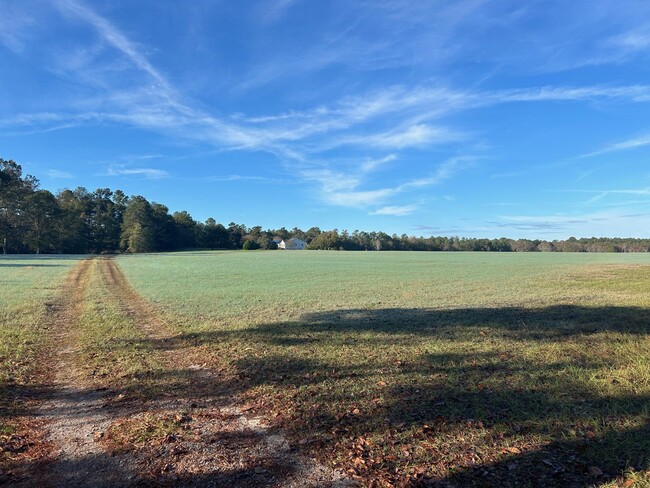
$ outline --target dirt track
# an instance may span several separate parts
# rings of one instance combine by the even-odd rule
[[[270,431],[259,419],[247,417],[235,402],[233,393],[217,371],[210,370],[201,359],[202,351],[174,330],[129,284],[113,258],[97,258],[83,261],[72,270],[62,290],[61,298],[52,310],[53,347],[48,359],[53,363],[52,383],[46,399],[41,403],[40,414],[47,422],[47,437],[54,446],[52,460],[35,468],[27,477],[17,481],[19,486],[93,487],[136,486],[296,486],[351,486],[342,475],[301,456],[288,445],[281,433]],[[149,347],[142,354],[153,354],[163,369],[147,379],[150,393],[141,395],[138,401],[122,402],[115,400],[124,396],[123,392],[106,387],[87,374],[79,364],[79,328],[84,326],[81,315],[87,299],[86,292],[89,283],[98,272],[107,296],[142,334]],[[107,432],[118,432],[142,424],[161,422],[173,419],[180,430],[120,449],[107,440]]]

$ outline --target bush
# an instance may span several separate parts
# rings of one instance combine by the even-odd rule
[[[243,245],[243,249],[246,250],[252,250],[259,249],[260,246],[254,241],[252,240],[246,240]]]

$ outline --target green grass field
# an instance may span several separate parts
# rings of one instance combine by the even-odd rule
[[[179,333],[202,350],[209,365],[227,372],[241,400],[287,431],[291,439],[325,461],[341,467],[369,483],[407,483],[442,480],[464,484],[586,486],[590,484],[649,482],[643,471],[650,469],[650,319],[650,254],[548,254],[277,252],[199,252],[178,254],[121,256],[118,262],[132,285],[178,328]]]
[[[0,256],[0,435],[12,432],[15,427],[16,407],[9,392],[10,387],[27,385],[31,383],[30,375],[35,371],[37,351],[43,346],[43,328],[47,326],[45,318],[52,301],[57,297],[61,283],[66,274],[77,261],[74,257],[63,258],[24,256]]]
[[[0,385],[5,385],[7,381],[18,382],[22,381],[26,370],[30,368],[30,362],[42,336],[40,329],[44,324],[44,317],[52,301],[56,298],[65,275],[78,260],[74,257],[28,256],[0,256],[0,329]]]
[[[131,293],[110,280],[109,262],[95,258],[77,285],[79,303],[66,347],[74,346],[77,372],[93,388],[109,388],[133,403],[186,395],[189,364],[217,371],[213,385],[201,384],[202,391],[232,394],[249,413],[257,412],[285,432],[294,445],[330,465],[337,466],[370,486],[407,486],[441,481],[461,486],[650,486],[650,254],[554,254],[275,252],[196,252],[190,253],[121,256],[115,261],[137,293],[154,306],[149,312],[133,297],[113,293]],[[0,256],[0,440],[9,436],[23,414],[8,394],[48,379],[36,370],[54,366],[39,364],[43,352],[58,347],[51,319],[66,288],[66,276],[80,257]],[[156,341],[156,324],[173,329],[174,341]],[[115,431],[113,442],[150,427],[129,424],[130,432]]]

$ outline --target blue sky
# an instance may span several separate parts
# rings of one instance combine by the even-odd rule
[[[564,238],[571,236],[650,236],[650,1],[557,0],[343,1],[289,0],[243,1],[0,0],[0,157],[16,160],[52,192],[65,187],[110,187],[166,204],[172,211],[186,209],[199,221],[211,216],[225,224],[234,221],[249,225],[377,230],[400,234]]]

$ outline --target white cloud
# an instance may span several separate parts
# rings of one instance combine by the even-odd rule
[[[260,13],[260,18],[263,23],[271,23],[276,21],[283,17],[288,10],[295,4],[297,0],[272,0],[274,1],[263,2],[263,9]]]
[[[81,3],[71,0],[57,0],[56,5],[64,12],[76,16],[93,26],[104,40],[127,56],[138,68],[145,72],[154,80],[158,83],[159,87],[171,94],[172,90],[167,81],[149,61],[140,52],[137,46],[133,43],[109,21]]]
[[[379,215],[402,216],[409,215],[418,209],[418,206],[414,205],[407,205],[403,206],[385,206],[370,212],[369,215]]]
[[[433,173],[425,177],[410,180],[394,186],[375,189],[360,189],[364,184],[364,172],[349,173],[339,172],[328,169],[319,169],[305,170],[300,174],[304,179],[320,183],[320,193],[322,200],[332,205],[363,208],[385,204],[388,199],[409,191],[439,184],[452,177],[457,173],[474,165],[477,157],[463,156],[448,159],[439,164]]]
[[[16,7],[7,1],[2,6],[2,15],[0,15],[0,44],[17,54],[23,53],[28,43],[27,39],[30,30],[35,22],[31,14],[24,10]]]
[[[361,165],[361,171],[365,173],[373,171],[378,168],[383,166],[390,162],[394,161],[398,158],[396,154],[389,154],[388,156],[378,159],[371,159],[364,161]]]
[[[71,173],[54,169],[50,170],[49,170],[45,173],[49,178],[56,179],[69,179],[73,177]]]
[[[163,170],[150,168],[136,168],[114,167],[109,167],[106,173],[107,176],[141,176],[147,179],[157,179],[166,178],[170,176],[168,172]]]
[[[650,134],[648,134],[639,136],[607,146],[599,150],[581,155],[579,158],[586,158],[609,153],[644,147],[650,145]]]
[[[621,189],[607,190],[599,192],[594,192],[590,191],[589,193],[598,193],[593,197],[585,203],[593,203],[606,197],[614,195],[646,195],[650,196],[650,187],[639,189]]]
[[[282,180],[275,179],[262,176],[246,175],[241,175],[233,174],[226,176],[214,176],[206,178],[210,181],[221,182],[248,181],[260,182],[273,183],[281,183]]]
[[[389,186],[371,183],[371,173],[400,157],[398,151],[468,140],[468,135],[444,125],[440,119],[459,112],[511,103],[537,103],[551,101],[607,101],[641,103],[650,101],[650,85],[610,86],[545,86],[534,88],[497,90],[453,89],[440,82],[433,82],[431,86],[410,86],[398,85],[342,98],[337,101],[300,110],[285,110],[277,114],[237,114],[231,117],[217,116],[186,98],[148,58],[143,47],[128,37],[107,19],[79,0],[58,0],[56,5],[68,18],[83,21],[94,29],[101,44],[99,51],[110,51],[119,58],[115,73],[97,72],[89,67],[95,54],[93,50],[70,52],[70,76],[93,84],[94,96],[71,105],[68,113],[56,112],[17,115],[0,120],[1,127],[25,127],[42,131],[82,125],[107,123],[126,124],[175,136],[182,140],[198,140],[223,150],[264,151],[277,156],[299,179],[315,183],[323,201],[331,204],[358,207],[404,208],[409,206],[389,205],[394,196],[441,183],[474,164],[476,158],[452,158],[439,165],[432,173]],[[420,12],[431,10],[399,1],[398,5],[376,7],[407,31],[409,22],[428,23],[421,19],[412,19],[413,9]],[[443,9],[451,30],[467,20],[463,16],[488,3],[479,1],[468,1]],[[344,166],[326,158],[327,151],[342,145],[352,145],[364,151],[353,164]],[[168,176],[165,171],[149,168],[123,168],[112,169],[114,175],[139,175],[153,178]],[[613,145],[603,151],[625,150],[650,144],[650,135]],[[354,56],[335,45],[307,70],[333,62],[337,55]],[[281,11],[292,3],[288,0],[280,0],[275,5]],[[642,44],[641,40],[630,38],[621,42]],[[121,76],[126,69],[137,76]]]
[[[349,191],[358,187],[361,183],[361,179],[359,175],[353,175],[335,171],[328,169],[314,169],[312,170],[305,170],[301,172],[302,177],[308,180],[319,182],[321,184],[323,192],[328,193],[332,193],[340,191]]]
[[[628,31],[610,38],[609,42],[613,45],[621,48],[625,51],[632,52],[643,51],[650,47],[650,26],[645,26]]]
[[[324,200],[328,203],[333,205],[349,207],[366,207],[383,203],[389,197],[399,193],[398,189],[390,188],[381,189],[362,191],[345,191],[331,192],[325,191],[323,194]]]
[[[412,188],[424,187],[438,184],[452,177],[457,173],[473,166],[479,158],[472,156],[460,156],[458,157],[454,157],[442,162],[436,169],[432,175],[425,177],[409,181],[403,184],[398,187],[400,191]]]
[[[461,135],[448,129],[421,124],[410,126],[406,128],[387,132],[373,134],[365,136],[354,136],[341,139],[339,144],[353,144],[363,146],[370,146],[388,149],[402,149],[410,147],[415,147],[424,146],[436,143],[446,143],[461,140]]]

